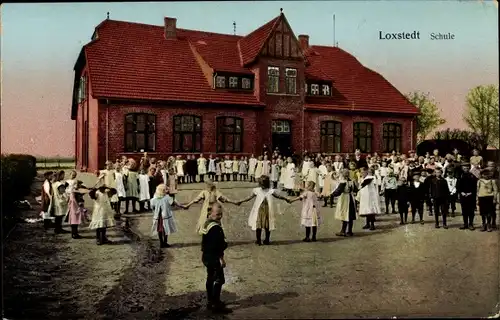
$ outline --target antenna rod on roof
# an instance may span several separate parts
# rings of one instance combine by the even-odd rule
[[[107,12],[107,20],[109,20],[109,12]]]
[[[333,14],[333,44],[334,48],[336,46],[335,35],[335,14]]]
[[[236,23],[237,22],[233,21],[233,30],[235,36],[236,34]]]

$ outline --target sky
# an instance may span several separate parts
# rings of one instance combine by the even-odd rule
[[[42,156],[72,156],[74,152],[74,122],[70,118],[71,101],[74,72],[73,67],[82,46],[89,42],[95,28],[110,12],[110,19],[162,25],[164,16],[177,18],[178,28],[201,30],[233,34],[233,20],[237,25],[237,34],[245,35],[277,16],[281,7],[295,34],[308,34],[312,45],[333,45],[333,14],[336,22],[335,35],[338,46],[354,55],[363,65],[380,73],[403,93],[417,90],[430,93],[438,103],[446,122],[443,128],[467,128],[462,119],[465,108],[465,96],[472,87],[485,84],[498,85],[498,7],[493,2],[469,1],[301,1],[281,2],[200,2],[120,3],[4,4],[1,9],[1,153],[21,152]],[[420,40],[379,40],[379,31],[387,33],[420,31]],[[431,32],[455,34],[455,40],[430,40]]]

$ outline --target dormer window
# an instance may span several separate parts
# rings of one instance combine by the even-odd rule
[[[250,89],[251,87],[251,80],[247,78],[242,78],[242,89]]]
[[[225,82],[225,77],[223,76],[217,76],[216,79],[216,87],[219,88],[224,88],[226,87]]]
[[[229,87],[232,88],[237,88],[238,86],[238,78],[236,77],[229,77]]]
[[[86,82],[86,76],[82,76],[80,79],[78,91],[78,101],[79,103],[87,99],[87,93],[86,90],[87,89]]]
[[[330,87],[327,85],[322,85],[322,94],[325,96],[329,96],[330,94]]]
[[[305,91],[306,96],[308,93],[308,88],[309,86],[306,82],[304,85]]]
[[[319,85],[317,84],[311,84],[311,94],[314,95],[319,95]]]

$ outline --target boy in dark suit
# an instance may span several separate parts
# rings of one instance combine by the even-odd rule
[[[417,170],[413,174],[413,180],[414,181],[410,182],[409,193],[412,215],[412,223],[414,223],[416,214],[418,212],[421,224],[424,224],[423,217],[423,213],[424,201],[427,195],[426,185],[420,181],[420,174]]]
[[[430,192],[431,200],[433,204],[435,211],[435,227],[440,229],[439,222],[439,217],[441,214],[443,221],[443,228],[448,230],[447,221],[447,212],[448,206],[447,201],[450,194],[447,182],[442,176],[442,169],[435,169],[435,175],[430,181]]]
[[[470,164],[464,163],[462,166],[462,173],[457,182],[456,190],[460,198],[461,209],[463,218],[464,225],[459,229],[463,230],[467,229],[474,230],[473,222],[475,213],[477,189],[477,179],[470,171]]]

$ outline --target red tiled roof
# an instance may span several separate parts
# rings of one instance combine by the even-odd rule
[[[97,97],[122,98],[132,99],[185,101],[196,102],[207,102],[248,105],[262,105],[252,92],[234,92],[223,90],[213,90],[209,84],[190,48],[188,38],[193,31],[178,30],[179,34],[178,39],[164,39],[164,27],[107,20],[98,29],[99,39],[90,43],[85,48],[93,95]],[[223,41],[232,37],[212,34],[215,41]]]
[[[238,44],[241,55],[241,64],[246,65],[253,62],[262,49],[263,46],[270,35],[274,29],[281,15],[280,15],[262,26],[254,31],[243,38],[239,40]]]
[[[418,109],[413,105],[393,86],[381,75],[363,66],[355,57],[338,47],[312,46],[305,53],[311,65],[307,69],[307,73],[316,78],[321,78],[325,74],[334,81],[333,85],[347,101],[347,105],[340,103],[334,98],[331,104],[325,103],[319,104],[306,102],[306,108],[313,109],[337,109],[365,111],[392,112],[411,114],[418,114]]]
[[[191,48],[191,46],[214,71],[224,71],[247,74],[252,74],[251,70],[243,66],[254,61],[279,19],[284,16],[280,15],[245,37],[182,29],[177,29],[177,39],[164,39],[164,26],[157,26],[109,20],[105,20],[97,27],[98,39],[92,41],[84,47],[94,97],[168,101],[178,101],[260,106],[265,105],[258,101],[253,92],[238,92],[227,90],[214,90],[210,85]],[[418,110],[406,100],[403,95],[379,74],[365,67],[353,56],[337,47],[312,46],[303,53],[307,59],[306,78],[333,81],[332,97],[306,97],[306,108],[324,110],[346,109],[364,111],[391,112],[417,114]]]

